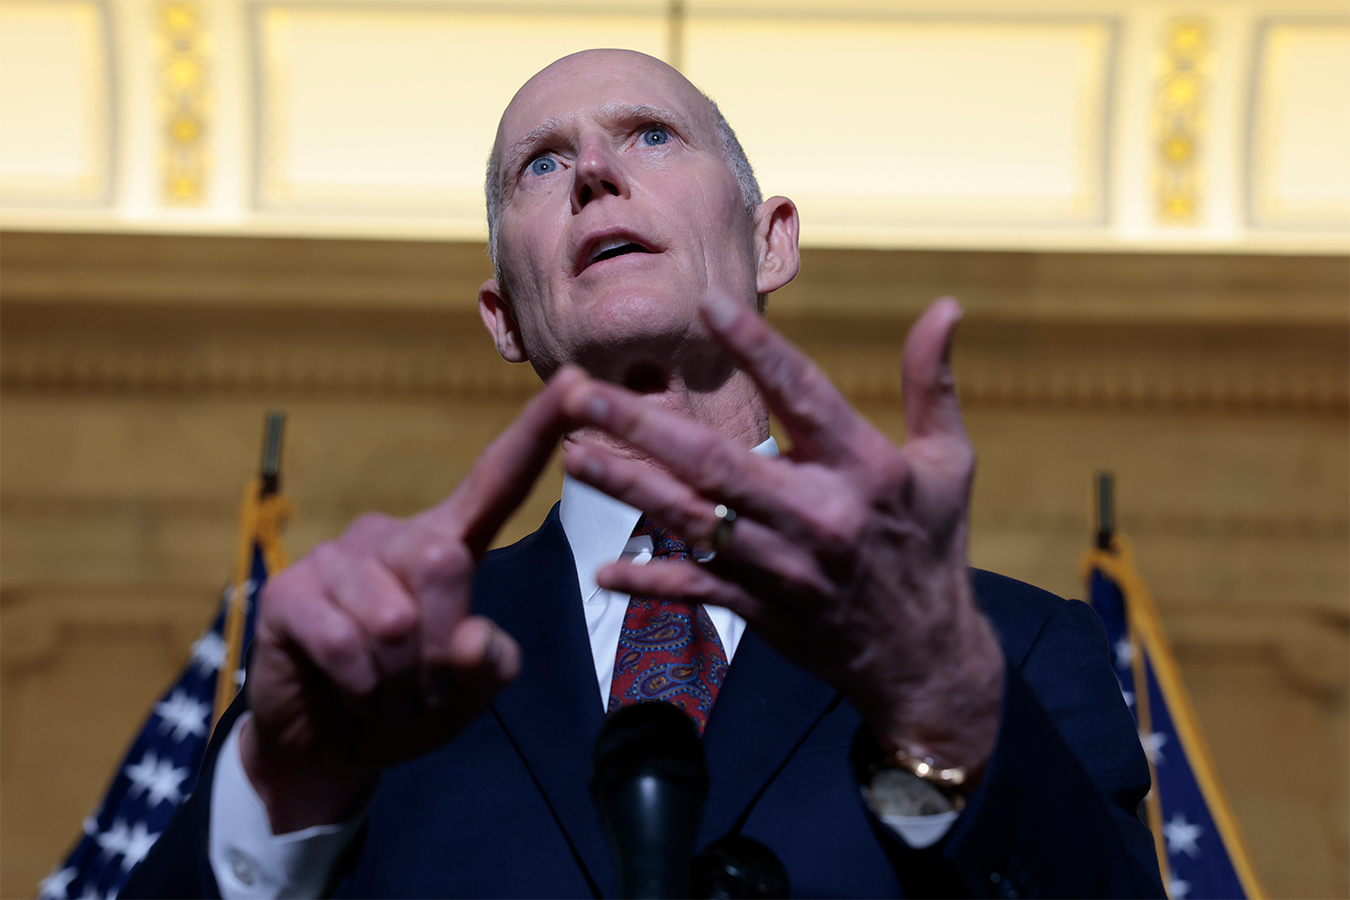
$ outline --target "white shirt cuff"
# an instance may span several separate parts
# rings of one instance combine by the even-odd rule
[[[932,815],[915,817],[894,815],[880,815],[881,820],[909,846],[915,849],[924,849],[935,844],[946,835],[958,817],[958,813],[954,811]]]
[[[239,728],[251,713],[245,713],[234,725],[219,754],[212,785],[209,831],[209,860],[224,900],[275,900],[280,897],[297,898],[320,898],[341,853],[354,837],[364,818],[364,813],[351,822],[313,827],[277,836],[272,834],[266,807],[249,780],[240,759],[238,744]]]

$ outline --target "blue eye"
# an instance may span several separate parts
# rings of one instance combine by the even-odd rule
[[[558,166],[557,161],[551,157],[547,156],[542,156],[533,160],[529,163],[528,170],[532,175],[540,176],[548,174],[557,170]]]
[[[668,130],[663,126],[650,126],[643,131],[641,136],[643,143],[649,146],[661,145],[669,142],[671,136]]]

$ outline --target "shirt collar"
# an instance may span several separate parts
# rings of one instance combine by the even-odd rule
[[[582,601],[589,601],[599,590],[595,576],[600,567],[620,558],[641,515],[641,511],[617,500],[586,484],[565,475],[563,485],[559,516],[575,560]],[[777,456],[779,451],[775,440],[771,437],[754,448],[753,452],[767,456]]]

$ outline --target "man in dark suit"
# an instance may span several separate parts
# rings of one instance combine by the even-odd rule
[[[712,103],[665,63],[628,51],[591,51],[562,59],[528,81],[502,115],[487,179],[490,240],[496,275],[479,291],[482,316],[503,358],[532,364],[547,385],[444,503],[405,522],[371,514],[272,580],[264,591],[242,715],[232,713],[192,797],[128,891],[273,896],[334,888],[355,895],[602,895],[614,878],[586,790],[590,751],[606,710],[635,697],[621,657],[632,621],[627,595],[674,600],[713,654],[693,668],[717,674],[677,701],[703,721],[712,788],[700,843],[734,832],[760,839],[783,859],[796,892],[808,895],[989,894],[1133,895],[1162,893],[1148,833],[1132,815],[1148,784],[1148,769],[1106,660],[1104,640],[1088,609],[966,566],[967,511],[973,464],[947,359],[960,308],[940,300],[914,325],[903,352],[908,443],[898,448],[851,409],[826,378],[762,320],[763,298],[797,274],[797,210],[785,197],[762,199],[736,139]],[[565,434],[565,500],[535,536],[485,557],[487,545]],[[644,565],[661,542],[647,529],[633,530],[640,510],[691,542],[700,557]],[[777,457],[768,435],[768,412],[777,414],[793,447]]]

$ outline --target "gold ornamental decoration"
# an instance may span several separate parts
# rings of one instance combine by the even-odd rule
[[[211,109],[209,35],[204,26],[202,4],[196,0],[174,0],[160,3],[156,11],[155,36],[159,66],[159,101],[162,134],[161,198],[169,206],[201,206],[205,201],[209,182],[210,162],[206,137]]]
[[[1193,224],[1198,220],[1201,200],[1199,165],[1199,151],[1205,119],[1206,79],[1210,65],[1209,27],[1205,21],[1197,19],[1177,19],[1168,24],[1158,66],[1159,74],[1155,99],[1156,145],[1156,211],[1158,220],[1164,224]]]

